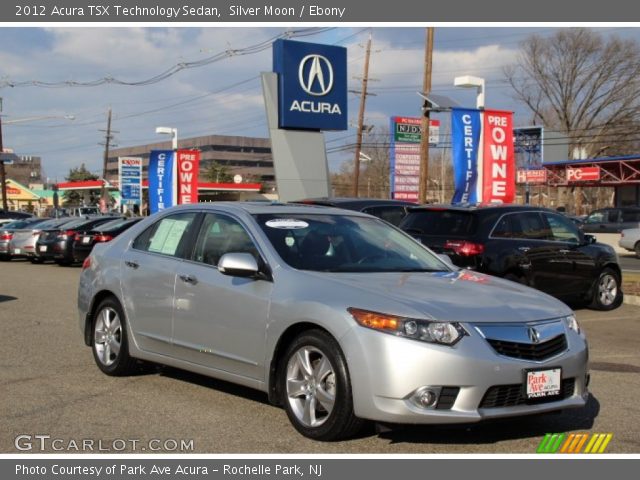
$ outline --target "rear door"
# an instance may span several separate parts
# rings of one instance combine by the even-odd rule
[[[172,326],[176,273],[185,256],[189,254],[197,216],[197,212],[184,212],[163,217],[138,236],[124,253],[121,260],[121,282],[124,307],[139,348],[154,353],[171,354]]]

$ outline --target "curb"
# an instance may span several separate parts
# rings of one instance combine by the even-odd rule
[[[640,306],[640,296],[630,295],[625,295],[623,303],[629,305]]]

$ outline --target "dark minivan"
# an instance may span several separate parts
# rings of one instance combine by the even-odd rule
[[[588,215],[581,226],[582,230],[587,233],[620,233],[622,230],[636,228],[640,228],[640,207],[621,207],[617,208],[607,208],[596,210]]]
[[[593,309],[610,310],[618,307],[622,303],[621,272],[614,249],[608,245],[596,243],[595,238],[580,231],[572,221],[565,216],[554,211],[538,207],[511,205],[461,206],[435,205],[412,208],[400,227],[434,251],[448,255],[455,265],[502,277],[525,284],[562,299],[572,299],[579,298],[588,302]]]

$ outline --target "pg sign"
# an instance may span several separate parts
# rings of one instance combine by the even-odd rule
[[[327,45],[285,40],[277,40],[273,47],[273,71],[278,74],[278,127],[284,129],[323,130],[344,130],[348,129],[347,104],[347,83],[346,48]]]

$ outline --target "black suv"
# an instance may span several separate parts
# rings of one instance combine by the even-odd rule
[[[596,243],[595,238],[580,231],[570,219],[559,213],[540,207],[508,205],[466,206],[435,205],[411,208],[400,227],[437,253],[447,254],[455,265],[502,277],[528,285],[559,298],[579,298],[587,301],[593,309],[610,310],[618,307],[622,303],[621,272],[615,251],[608,245]]]

